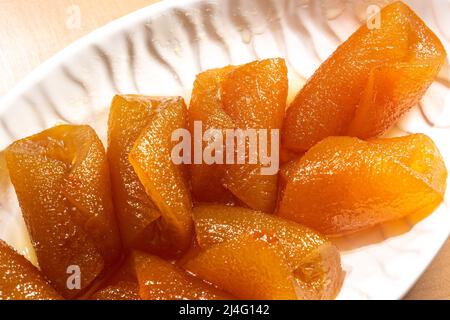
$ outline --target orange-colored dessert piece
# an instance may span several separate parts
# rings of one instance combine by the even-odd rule
[[[133,251],[127,258],[115,274],[107,281],[103,284],[103,288],[97,291],[91,298],[97,300],[205,300],[234,299],[231,295],[222,291],[198,278],[195,277],[178,266],[153,255],[138,251]]]
[[[321,140],[329,136],[349,135],[366,139],[380,135],[392,126],[401,116],[418,102],[436,76],[445,60],[446,54],[441,42],[416,14],[407,6],[401,2],[396,2],[381,9],[381,23],[379,28],[369,29],[365,23],[324,62],[298,94],[288,109],[283,131],[283,144],[290,149],[299,152],[306,151]]]
[[[128,255],[119,265],[117,265],[115,270],[102,281],[100,288],[96,288],[94,294],[91,295],[90,300],[141,300],[139,293],[139,287],[135,270],[134,262],[132,255]]]
[[[124,300],[122,301],[129,300],[141,300],[138,290],[138,285],[134,283],[130,282],[118,282],[118,283],[106,287],[100,290],[93,295],[92,294],[91,300]]]
[[[439,72],[441,66],[445,60],[446,54],[442,53],[436,59],[425,61],[420,61],[413,63],[400,63],[393,65],[378,67],[372,70],[352,121],[345,134],[365,139],[381,135],[394,125],[400,118],[403,115],[418,103]],[[419,51],[416,55],[421,56],[422,51]]]
[[[343,276],[338,249],[330,241],[316,232],[302,225],[274,216],[244,208],[216,205],[204,205],[194,206],[193,215],[198,243],[201,248],[208,248],[216,244],[222,243],[246,235],[264,239],[269,242],[278,243],[297,279],[300,289],[297,293],[300,299],[334,299],[340,288]]]
[[[183,256],[176,260],[175,263],[177,265],[181,267],[183,267],[187,261],[191,260],[194,257],[199,254],[202,249],[199,245],[197,240],[196,237],[194,237],[190,247]]]
[[[329,137],[312,148],[301,158],[282,172],[282,189],[278,212],[279,216],[304,224],[324,233],[335,236],[355,232],[387,221],[404,217],[410,214],[429,214],[442,202],[446,187],[447,171],[439,151],[431,139],[421,134],[389,139],[376,139],[365,142],[356,138],[346,137]]]
[[[267,129],[269,136],[271,129],[281,129],[285,112],[288,89],[287,68],[283,59],[265,59],[240,66],[233,70],[221,84],[223,108],[240,129]],[[247,163],[243,165],[234,164],[228,166],[224,181],[224,185],[238,198],[250,208],[271,213],[275,207],[277,191],[278,174],[266,175],[261,174],[262,163],[252,164]],[[270,137],[268,143],[268,150],[270,151]]]
[[[192,133],[194,132],[194,121],[201,121],[203,128],[202,133],[209,129],[267,129],[270,135],[270,129],[280,129],[282,125],[286,104],[288,86],[286,65],[283,59],[267,59],[238,66],[229,66],[224,68],[209,70],[198,75],[194,84],[189,113],[190,122],[189,126]],[[261,164],[249,164],[246,158],[247,164],[240,165],[236,164],[226,166],[222,165],[195,164],[191,165],[192,186],[194,199],[200,202],[213,202],[232,203],[234,196],[250,207],[272,213],[275,205],[277,185],[277,175],[260,175]],[[206,142],[201,142],[205,148]]]
[[[149,123],[151,118],[165,105],[176,102],[175,98],[151,97],[136,95],[126,95],[124,96],[115,96],[111,106],[108,127],[108,158],[110,166],[114,204],[125,248],[137,248],[148,251],[154,251],[154,237],[152,236],[153,222],[160,217],[160,212],[145,191],[144,187],[140,181],[129,161],[128,156],[136,140]]]
[[[186,269],[198,276],[241,299],[252,300],[266,300],[270,299],[277,300],[293,300],[297,299],[294,277],[290,268],[286,262],[284,256],[276,245],[250,236],[243,236],[207,248],[185,264]]]
[[[283,166],[300,157],[305,153],[296,153],[282,146],[281,145],[280,152],[280,166]]]
[[[218,69],[211,69],[197,75],[193,89],[189,109],[189,130],[194,137],[194,122],[201,122],[202,126],[202,135],[209,129],[217,129],[222,130],[235,128],[235,124],[223,109],[220,85],[230,72],[237,67],[230,66]],[[200,202],[213,202],[230,203],[234,201],[234,198],[230,191],[223,186],[223,180],[225,172],[225,165],[217,164],[210,165],[205,163],[195,164],[193,160],[190,169],[193,199]],[[202,151],[207,143],[202,141]]]
[[[225,300],[234,299],[231,295],[226,293],[203,281],[189,274],[182,269],[158,257],[139,252],[134,252],[134,260],[140,291],[140,296],[145,300]]]
[[[12,248],[2,241],[0,239],[0,300],[58,300],[62,298],[50,285],[36,267],[35,267],[24,257],[18,253]]]
[[[191,210],[192,205],[185,167],[174,163],[171,157],[172,150],[177,143],[172,141],[172,133],[176,130],[186,128],[187,109],[182,98],[174,98],[171,102],[166,104],[163,109],[152,117],[148,125],[137,139],[129,155],[129,159],[146,192],[161,212],[161,217],[156,220],[151,230],[155,246],[154,253],[167,257],[174,257],[179,255],[189,248],[193,233],[193,227]]]
[[[236,123],[239,128],[245,129],[249,128],[256,129],[280,129],[285,115],[286,103],[288,89],[287,68],[284,59],[278,58],[274,58],[251,62],[237,67],[229,73],[221,84],[223,107],[225,111]]]
[[[15,142],[7,148],[5,154],[9,171],[36,253],[41,270],[57,290],[66,297],[72,297],[82,291],[102,272],[103,268],[111,265],[119,258],[121,251],[119,232],[116,224],[111,197],[109,170],[103,145],[92,128],[88,126],[60,125],[24,139]],[[68,271],[70,266],[78,266],[81,273],[81,290],[67,288],[67,281],[69,276]]]

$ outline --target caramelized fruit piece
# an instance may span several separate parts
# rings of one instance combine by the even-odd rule
[[[240,66],[229,66],[224,68],[209,70],[198,75],[195,82],[189,113],[191,132],[194,132],[194,121],[202,121],[203,132],[211,128],[224,130],[237,128],[246,129],[280,129],[283,120],[287,95],[287,69],[283,59],[270,59],[254,62]],[[230,203],[234,201],[232,194],[248,206],[269,212],[273,211],[275,203],[277,186],[277,175],[260,175],[261,164],[229,165],[225,171],[225,165],[192,164],[191,170],[193,193],[194,198],[198,201]],[[203,147],[207,146],[204,141]]]
[[[37,256],[41,270],[60,293],[67,297],[72,297],[88,286],[104,268],[114,263],[119,258],[121,245],[111,202],[109,170],[103,146],[93,129],[87,126],[61,125],[14,143],[6,149],[6,158],[11,179],[16,191],[19,201]],[[81,274],[81,290],[69,290],[66,283],[69,276],[68,271],[69,266],[79,266]]]
[[[418,103],[428,88],[432,83],[445,59],[445,54],[444,53],[437,59],[426,61],[420,61],[413,63],[400,63],[387,66],[381,66],[374,69],[371,72],[353,119],[347,131],[347,135],[365,139],[378,136],[386,131],[404,114],[412,107]]]
[[[221,85],[223,103],[223,107],[227,114],[235,121],[239,128],[271,129],[281,128],[285,113],[288,87],[287,72],[287,68],[284,59],[278,58],[257,61],[242,65],[231,71]]]
[[[153,222],[160,217],[160,212],[146,193],[134,170],[129,161],[128,156],[136,140],[149,123],[151,118],[162,108],[167,104],[177,101],[173,98],[163,98],[132,95],[115,96],[111,106],[108,127],[108,158],[110,167],[115,209],[124,242],[126,248],[138,248],[149,251],[154,251],[154,240],[151,233]]]
[[[202,249],[199,245],[197,241],[196,237],[194,237],[190,247],[183,256],[175,261],[176,265],[183,267],[187,261],[191,260],[194,257],[199,253]]]
[[[405,137],[389,139],[377,139],[366,142],[356,138],[344,137],[329,137],[312,148],[300,159],[282,172],[283,190],[279,205],[279,215],[314,228],[328,235],[340,235],[364,229],[386,221],[400,218],[415,213],[429,214],[440,204],[443,198],[446,186],[447,172],[442,157],[431,139],[423,135],[419,134]]]
[[[377,136],[383,133],[397,121],[399,117],[416,104],[435,77],[445,60],[446,53],[440,41],[415,13],[403,3],[397,1],[381,10],[381,23],[380,28],[369,29],[366,24],[361,27],[324,62],[298,94],[288,109],[283,132],[283,143],[290,149],[297,151],[305,151],[327,136],[348,135],[366,138]]]
[[[296,159],[297,159],[303,155],[302,153],[296,153],[282,146],[280,149],[280,165],[283,166],[287,164]]]
[[[244,236],[209,247],[191,260],[186,263],[185,268],[199,277],[216,285],[220,288],[232,294],[241,299],[282,300],[292,300],[297,299],[295,288],[295,281],[290,268],[285,261],[285,257],[281,254],[279,248],[272,244],[249,236]]]
[[[140,180],[144,186],[147,193],[161,212],[161,217],[154,223],[153,232],[157,249],[155,253],[168,257],[177,256],[190,247],[193,231],[191,211],[192,207],[190,192],[186,178],[185,168],[181,165],[175,165],[171,158],[172,149],[177,143],[171,141],[172,134],[176,129],[186,128],[186,120],[187,110],[182,98],[175,98],[151,119],[148,126],[143,130],[140,136],[136,141],[129,155],[129,159]]]
[[[90,298],[92,300],[140,300],[139,288],[134,265],[134,261],[129,254],[121,263],[115,271],[102,283],[102,287],[95,292]]]
[[[287,69],[283,59],[267,59],[242,65],[231,72],[221,85],[223,104],[224,109],[236,124],[239,129],[267,129],[270,135],[270,129],[281,129],[285,112],[288,89]],[[275,206],[277,191],[277,175],[262,175],[260,171],[262,164],[248,164],[247,158],[247,164],[241,165],[234,164],[228,166],[224,181],[224,185],[238,198],[249,207],[266,212],[273,212]],[[270,140],[268,140],[268,149],[270,153]]]
[[[298,293],[300,298],[309,299],[331,299],[336,296],[341,285],[343,274],[340,261],[340,256],[336,247],[324,237],[312,230],[296,223],[274,216],[243,208],[217,205],[201,205],[193,209],[193,214],[198,244],[203,248],[208,248],[213,245],[234,239],[244,235],[250,235],[263,238],[270,242],[277,242],[292,268],[301,288]]]
[[[0,300],[55,300],[62,299],[44,278],[41,274],[38,269],[33,266],[28,260],[6,244],[0,240]]]
[[[400,137],[388,139],[373,139],[368,142],[379,145],[379,147],[386,150],[393,157],[404,166],[410,169],[414,173],[418,173],[421,179],[434,190],[443,197],[446,190],[446,185],[447,171],[446,166],[438,149],[431,138],[423,134],[416,134],[405,137]]]
[[[224,185],[231,190],[235,196],[239,199],[241,203],[253,209],[262,211],[268,213],[273,213],[276,204],[278,183],[278,174],[270,175],[263,175],[261,172],[261,165],[257,164],[243,164],[241,165],[235,164],[229,166],[225,174]]]
[[[103,300],[170,300],[187,299],[191,300],[206,299],[210,300],[221,299],[232,299],[232,296],[189,274],[181,268],[158,257],[134,250],[127,258],[119,269],[109,280],[104,283],[104,287],[93,295],[90,299]]]
[[[140,296],[146,300],[214,300],[233,299],[232,296],[221,291],[201,280],[189,274],[180,268],[172,264],[157,257],[138,252],[134,252],[134,259],[136,272],[140,288]]]
[[[139,290],[138,285],[134,283],[130,282],[119,282],[115,284],[108,286],[100,290],[94,294],[91,298],[93,300],[141,300],[138,292]]]
[[[222,82],[231,71],[236,68],[232,66],[228,66],[220,69],[212,69],[198,74],[195,81],[189,108],[189,130],[194,137],[194,122],[198,121],[202,123],[202,135],[209,129],[233,129],[235,125],[231,118],[227,115],[223,109],[221,97],[220,86]],[[225,165],[217,164],[210,165],[205,163],[197,164],[193,163],[190,167],[191,172],[192,194],[195,200],[201,202],[215,202],[228,203],[233,202],[233,195],[223,185],[223,179],[225,171]],[[203,150],[208,143],[202,142]]]

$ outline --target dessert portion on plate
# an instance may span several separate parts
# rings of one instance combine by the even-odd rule
[[[112,100],[108,124],[108,144],[106,150],[94,130],[86,125],[59,125],[11,144],[5,151],[6,162],[38,260],[37,268],[4,243],[0,242],[0,299],[86,299],[109,300],[208,299],[334,299],[338,294],[344,278],[339,251],[332,238],[371,228],[382,223],[412,215],[427,216],[442,203],[446,188],[447,170],[439,150],[430,138],[422,134],[383,139],[383,134],[420,100],[437,75],[446,58],[445,50],[437,37],[405,4],[397,2],[381,10],[381,25],[373,30],[363,25],[321,66],[287,107],[288,81],[286,64],[280,57],[204,71],[196,77],[189,108],[181,97],[154,97],[138,95],[119,95]],[[251,130],[271,136],[262,148],[260,139],[255,148],[252,138],[238,135]],[[197,161],[196,149],[218,161]],[[228,148],[230,142],[245,154]],[[236,135],[230,140],[225,139],[231,131]],[[277,154],[282,159],[279,171]]]
[[[411,9],[401,2],[395,2],[381,10],[379,28],[365,25],[360,28],[331,55],[320,67],[297,95],[288,110],[284,125],[283,140],[286,147],[303,153],[328,136],[351,136],[366,139],[381,135],[395,123],[404,114],[419,101],[437,75],[446,58],[446,52],[438,38]]]

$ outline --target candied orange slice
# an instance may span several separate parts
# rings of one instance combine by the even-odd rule
[[[339,235],[355,232],[387,221],[404,217],[410,214],[429,214],[442,202],[446,187],[447,171],[439,151],[431,139],[424,135],[419,134],[391,139],[377,139],[366,142],[352,137],[329,137],[312,148],[300,159],[282,171],[283,188],[279,205],[278,214],[283,217],[304,224],[329,235]]]
[[[58,300],[63,298],[50,286],[38,269],[33,266],[27,259],[18,253],[12,248],[2,241],[0,239],[0,300]]]
[[[369,29],[367,24],[363,25],[324,62],[298,94],[288,109],[283,132],[283,142],[289,149],[301,152],[307,150],[321,140],[329,136],[348,135],[364,138],[374,137],[382,134],[388,129],[407,111],[417,103],[438,73],[445,60],[446,54],[441,42],[416,14],[407,6],[401,2],[396,2],[381,9],[380,27]]]
[[[182,98],[173,98],[160,112],[153,116],[147,126],[136,141],[129,155],[129,159],[146,192],[161,212],[161,217],[156,220],[151,231],[155,244],[156,253],[168,257],[178,255],[190,247],[193,231],[191,211],[192,205],[185,169],[182,165],[175,165],[171,158],[172,149],[177,144],[171,140],[173,131],[186,127],[187,110]]]
[[[194,121],[208,122],[211,117],[223,110],[221,91],[221,84],[236,67],[234,65],[221,68],[213,69],[208,70],[197,75],[194,84],[189,109],[189,127],[192,128]]]
[[[103,288],[97,291],[91,298],[97,300],[181,300],[201,300],[232,299],[232,296],[193,276],[181,268],[158,257],[138,251],[133,251],[110,279],[103,283]]]
[[[299,297],[303,299],[334,299],[340,288],[343,276],[338,249],[330,241],[316,232],[302,225],[270,215],[244,208],[216,205],[201,205],[194,208],[193,214],[198,243],[201,248],[208,248],[214,245],[234,239],[244,235],[252,235],[257,238],[261,238],[272,243],[278,243],[296,277],[301,290],[297,290]]]
[[[404,114],[412,107],[418,103],[438,73],[439,69],[445,58],[445,53],[438,58],[429,62],[403,63],[394,64],[387,66],[382,66],[374,68],[371,72],[353,119],[345,134],[365,139],[378,136],[386,131]]]
[[[288,86],[287,79],[287,69],[283,59],[268,59],[241,65],[209,70],[198,75],[194,84],[189,113],[191,133],[194,133],[194,121],[201,121],[203,126],[202,133],[209,129],[218,129],[223,131],[227,129],[280,129],[282,124],[285,110]],[[213,202],[232,203],[235,197],[252,208],[272,212],[275,205],[277,185],[277,175],[261,175],[261,164],[249,164],[246,158],[247,164],[226,166],[222,165],[196,164],[191,165],[192,186],[194,199],[200,202]],[[201,142],[205,148],[206,142]]]
[[[194,83],[189,109],[189,130],[194,137],[194,122],[201,122],[202,126],[201,136],[209,129],[216,129],[220,130],[233,129],[235,125],[231,118],[225,112],[222,105],[220,84],[235,67],[230,66],[219,69],[212,69],[198,74]],[[193,162],[190,167],[192,190],[193,197],[196,201],[203,202],[214,202],[229,203],[234,201],[233,196],[230,191],[223,186],[223,181],[225,170],[225,165],[217,164],[207,164],[203,162],[199,164]],[[207,143],[203,141],[202,144],[203,150]]]
[[[130,248],[137,248],[150,251],[154,250],[153,238],[151,234],[152,228],[151,224],[160,217],[160,212],[146,193],[144,188],[129,161],[128,156],[135,142],[150,120],[165,104],[173,102],[174,98],[150,97],[135,95],[127,95],[123,96],[115,96],[111,106],[108,127],[108,158],[110,167],[115,209],[118,219],[125,247]]]
[[[185,267],[199,277],[211,283],[241,299],[282,300],[292,300],[297,299],[294,277],[283,255],[275,245],[251,236],[243,236],[210,247],[201,252],[191,260],[187,261]]]
[[[109,274],[101,280],[97,286],[92,286],[90,291],[86,295],[92,300],[141,300],[139,293],[139,287],[137,279],[133,260],[131,255],[127,255],[122,261],[111,269]]]
[[[237,67],[231,71],[221,84],[222,93],[223,107],[226,112],[236,123],[239,128],[270,129],[277,129],[281,128],[285,113],[288,88],[287,69],[284,59],[277,58],[251,62]]]
[[[123,281],[119,281],[113,285],[108,286],[98,291],[93,295],[92,294],[91,300],[141,300],[139,293],[139,289],[137,284],[135,283]]]
[[[67,297],[71,297],[79,293],[93,281],[105,267],[112,265],[121,255],[121,244],[113,210],[110,189],[109,169],[103,145],[92,128],[88,126],[60,125],[19,141],[7,147],[5,154],[11,179],[16,191],[19,201],[37,256],[41,270],[60,293]],[[81,290],[67,288],[68,270],[74,266],[78,267],[81,274]]]
[[[250,63],[240,66],[233,70],[221,84],[223,108],[240,129],[267,129],[269,134],[271,129],[281,129],[285,112],[288,89],[287,68],[283,59],[268,59]],[[277,191],[277,175],[265,175],[261,174],[262,163],[250,164],[248,162],[243,165],[234,164],[228,166],[224,181],[224,185],[240,200],[251,208],[267,212],[273,212],[275,206]],[[270,139],[268,145],[270,153]]]
[[[154,256],[139,252],[134,252],[134,259],[135,267],[140,290],[140,296],[146,300],[226,300],[234,298],[232,296],[189,274],[182,269],[166,261]]]
[[[282,146],[281,145],[280,152],[280,165],[283,166],[291,162],[292,161],[297,159],[303,155],[302,153],[299,154],[291,151],[288,149]]]

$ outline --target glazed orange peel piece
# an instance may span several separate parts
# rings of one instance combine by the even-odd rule
[[[112,185],[114,193],[115,208],[126,249],[138,249],[168,257],[173,257],[179,255],[189,246],[192,235],[192,222],[190,217],[191,203],[186,172],[186,168],[174,165],[170,158],[173,145],[171,141],[171,135],[174,130],[186,127],[186,109],[183,99],[178,97],[152,97],[133,95],[115,96],[112,104],[109,117],[108,138],[108,156],[111,166]]]
[[[222,68],[208,70],[197,75],[194,84],[189,109],[189,129],[192,135],[196,134],[194,124],[197,121],[202,123],[202,135],[209,129],[220,129],[224,134],[224,130],[234,128],[235,124],[231,118],[223,109],[221,94],[221,84],[231,71],[236,68],[232,66]],[[209,202],[234,203],[234,197],[232,193],[223,186],[223,182],[226,166],[222,164],[215,164],[211,165],[203,163],[194,163],[193,160],[190,170],[193,200],[201,202]],[[206,146],[206,142],[202,141],[202,150]]]
[[[187,168],[182,165],[175,165],[171,158],[171,152],[176,143],[172,141],[172,133],[177,129],[186,129],[187,111],[183,98],[175,98],[164,106],[149,122],[148,126],[141,132],[129,154],[129,160],[145,190],[161,213],[161,217],[156,220],[152,226],[150,237],[154,238],[155,253],[167,257],[176,257],[189,248],[193,234],[193,226],[191,210],[192,204],[189,186],[187,179]]]
[[[195,277],[176,265],[153,255],[138,251],[133,251],[127,258],[117,273],[112,276],[112,278],[105,282],[102,288],[93,294],[92,299],[103,300],[225,300],[235,299],[232,295],[224,292],[209,284],[201,279]]]
[[[325,234],[336,236],[350,233],[365,229],[390,220],[399,219],[419,212],[425,215],[430,213],[442,202],[446,188],[447,172],[444,162],[437,148],[431,139],[421,133],[405,137],[364,141],[349,137],[329,137],[312,148],[301,158],[283,169],[281,175],[282,184],[278,212],[279,216],[307,225]]]
[[[0,240],[0,300],[58,300],[62,298],[51,286],[37,268],[31,264],[28,260],[6,244]]]
[[[40,268],[52,285],[65,297],[72,297],[82,292],[102,271],[106,267],[113,265],[121,255],[121,243],[112,204],[110,186],[109,169],[103,145],[92,128],[88,126],[62,125],[44,131],[36,135],[15,142],[6,149],[5,155],[9,171],[38,260]],[[81,276],[81,287],[75,290],[68,289],[67,283],[69,266],[78,266]]]
[[[287,68],[283,59],[276,58],[257,61],[242,65],[209,70],[198,75],[195,81],[189,113],[191,133],[193,131],[194,121],[202,121],[205,131],[210,128],[224,129],[266,129],[270,135],[270,129],[281,129],[285,112],[288,87]],[[194,165],[191,170],[194,197],[199,201],[207,201],[232,202],[233,198],[229,193],[230,192],[243,203],[251,208],[270,213],[274,210],[276,201],[277,175],[260,175],[261,164],[225,165],[210,166],[203,164]]]
[[[193,276],[182,269],[158,257],[138,252],[134,253],[134,260],[137,277],[140,289],[140,296],[145,300],[228,300],[233,299],[233,296],[220,290],[198,278]]]
[[[287,111],[283,132],[283,142],[286,147],[297,152],[304,152],[323,139],[329,136],[349,135],[365,139],[381,135],[395,123],[404,114],[419,101],[438,73],[446,58],[446,52],[439,39],[409,7],[401,2],[395,2],[382,9],[380,13],[380,28],[370,28],[365,23],[323,63],[297,95]]]
[[[190,245],[192,236],[191,199],[187,176],[187,168],[182,165],[176,165],[172,162],[171,153],[174,144],[171,140],[172,134],[176,129],[187,128],[187,111],[183,99],[179,97],[150,97],[133,95],[115,96],[112,104],[109,118],[108,147],[108,157],[111,164],[111,173],[117,214],[125,244],[128,249],[139,249],[169,258],[175,257],[183,253]]]
[[[343,277],[339,253],[336,247],[324,237],[312,230],[302,225],[274,216],[244,208],[210,204],[204,204],[195,207],[193,213],[198,244],[204,252],[186,263],[186,268],[198,275],[243,299],[287,299],[291,298],[310,299],[331,299],[335,297],[340,288]],[[268,279],[258,275],[271,273],[278,274],[278,278]],[[255,289],[250,285],[242,287],[242,283],[251,282],[260,289]],[[276,291],[278,287],[284,289],[280,292]],[[215,272],[221,268],[225,269],[220,272]],[[266,288],[263,292],[258,291],[262,288]],[[247,289],[252,291],[239,292]],[[268,288],[273,288],[272,293]]]
[[[294,300],[297,298],[295,290],[295,284],[293,275],[280,251],[273,245],[263,241],[257,240],[250,236],[243,236],[209,247],[190,260],[186,261],[185,268],[199,277],[206,280],[231,293],[240,299],[259,300]]]
[[[128,254],[116,265],[114,269],[110,270],[109,274],[98,282],[94,288],[94,285],[88,293],[83,297],[92,300],[141,300],[139,293],[139,286],[137,280],[133,257],[132,254]]]
[[[269,137],[272,129],[281,130],[285,113],[288,90],[287,68],[284,59],[267,59],[243,65],[233,70],[221,84],[223,104],[225,110],[240,129],[266,129]],[[223,184],[243,203],[250,208],[272,214],[276,204],[278,174],[261,175],[262,164],[248,164],[248,158],[245,165],[228,165]],[[268,150],[271,150],[271,139],[268,138]],[[251,151],[247,145],[247,154]]]
[[[153,222],[161,216],[160,212],[148,195],[129,161],[128,156],[136,140],[152,118],[164,104],[172,102],[172,98],[162,98],[133,95],[125,95],[123,96],[115,96],[111,105],[108,124],[108,146],[107,153],[110,166],[112,189],[114,196],[114,206],[125,248],[138,248],[151,251],[153,247],[152,237],[147,234]]]

